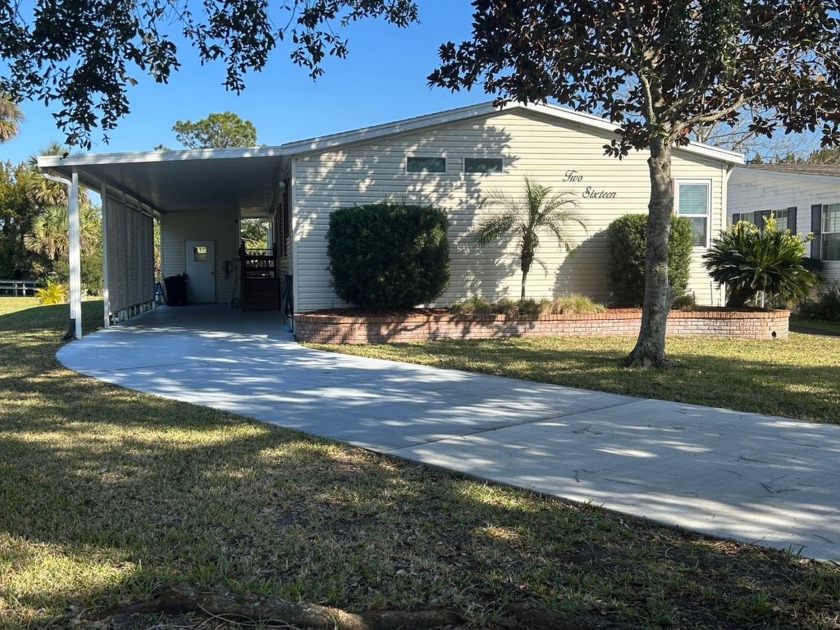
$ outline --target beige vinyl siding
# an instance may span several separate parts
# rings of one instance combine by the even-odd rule
[[[206,240],[215,242],[216,303],[226,303],[230,301],[234,287],[235,264],[229,265],[226,273],[225,260],[236,263],[238,259],[239,231],[237,210],[229,213],[175,213],[161,215],[161,253],[162,275],[166,277],[185,273],[185,241],[190,240]]]
[[[729,221],[734,213],[739,213],[781,209],[797,207],[797,234],[806,235],[811,232],[811,205],[840,203],[840,176],[833,181],[825,177],[815,177],[766,171],[751,171],[746,168],[735,168],[730,181],[727,214]],[[824,261],[821,276],[826,281],[840,280],[840,261]],[[810,244],[806,244],[806,252],[810,255]]]
[[[583,293],[599,300],[608,301],[605,229],[612,220],[628,212],[646,213],[650,187],[645,153],[634,153],[620,161],[603,155],[611,134],[572,123],[562,123],[533,112],[518,111],[491,115],[364,144],[297,157],[294,166],[294,271],[299,311],[345,306],[332,292],[327,269],[326,236],[329,214],[337,208],[385,200],[434,205],[444,209],[450,217],[451,285],[438,302],[443,305],[473,294],[492,299],[519,296],[521,273],[513,240],[495,246],[478,248],[468,232],[478,224],[477,207],[490,191],[502,191],[513,196],[521,195],[525,174],[535,182],[571,193],[587,224],[587,231],[576,225],[569,226],[576,249],[570,256],[547,234],[537,255],[541,262],[532,266],[527,285],[527,297],[540,298],[569,293]],[[722,226],[722,188],[725,169],[721,162],[675,151],[674,176],[712,180],[713,229]],[[405,173],[406,156],[442,156],[448,161],[446,173]],[[464,174],[464,157],[500,157],[505,158],[504,174]],[[713,293],[706,273],[693,269],[692,288],[701,302],[711,302]],[[608,192],[607,198],[596,198],[593,193]]]

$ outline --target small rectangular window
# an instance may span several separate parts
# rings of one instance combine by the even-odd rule
[[[489,174],[498,173],[503,173],[504,169],[503,158],[484,158],[466,157],[464,160],[464,169],[465,173]]]
[[[686,217],[691,221],[695,247],[709,247],[710,198],[711,183],[707,181],[699,182],[682,180],[677,182],[675,203],[677,214]]]
[[[207,256],[207,246],[194,246],[194,261],[201,262],[206,260]]]
[[[409,173],[442,173],[446,172],[446,158],[442,157],[407,157],[406,164],[406,171]]]

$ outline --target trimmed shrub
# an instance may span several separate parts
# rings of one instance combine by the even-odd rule
[[[803,266],[805,247],[802,239],[788,230],[777,230],[773,216],[765,220],[764,229],[743,221],[727,228],[714,240],[710,249],[703,257],[710,275],[716,282],[727,286],[727,306],[739,308],[754,300],[762,294],[769,300],[777,299],[786,305],[807,295],[808,289],[816,283],[816,277]]]
[[[610,257],[608,271],[609,286],[615,306],[641,306],[644,300],[645,282],[645,258],[647,214],[628,214],[612,222],[607,228],[607,239]],[[684,217],[672,216],[671,221],[669,241],[669,261],[668,278],[674,299],[685,293],[688,282],[693,240],[690,220]]]
[[[327,236],[328,243],[329,269],[336,294],[344,301],[365,308],[377,309],[390,308],[410,308],[418,305],[431,303],[443,293],[449,283],[449,244],[447,238],[448,220],[441,210],[430,207],[388,203],[380,203],[340,209],[331,214]]]

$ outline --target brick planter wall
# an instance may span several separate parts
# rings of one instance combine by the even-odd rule
[[[458,339],[499,338],[517,336],[578,336],[583,337],[623,335],[636,336],[640,328],[641,311],[637,309],[613,309],[605,313],[581,315],[572,314],[546,315],[536,318],[507,319],[505,315],[487,315],[470,317],[462,315],[453,315],[443,311],[423,311],[375,315],[300,313],[294,316],[294,333],[297,340],[318,343],[332,343],[355,344]],[[695,336],[699,335],[753,339],[782,339],[788,336],[789,311],[785,310],[742,312],[712,310],[708,311],[673,311],[669,314],[667,336]]]

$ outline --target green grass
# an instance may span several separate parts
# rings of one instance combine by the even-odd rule
[[[179,585],[325,604],[351,610],[449,608],[460,612],[467,627],[509,627],[513,606],[527,604],[574,617],[570,627],[837,628],[840,569],[776,551],[683,533],[598,509],[486,483],[252,421],[242,417],[120,389],[64,370],[54,358],[67,317],[67,305],[31,308],[13,312],[0,300],[0,416],[0,628],[67,626],[92,618],[104,609],[149,599],[164,588]],[[101,320],[101,302],[84,303],[86,330]]]
[[[804,318],[791,317],[790,322],[792,326],[799,326],[810,331],[820,331],[832,333],[840,335],[840,323]]]
[[[760,341],[717,338],[674,338],[667,341],[667,354],[677,366],[660,371],[623,368],[619,361],[632,349],[635,339],[627,337],[595,338],[520,338],[501,340],[447,340],[425,343],[360,346],[312,346],[333,351],[477,372],[649,398],[674,401],[830,423],[840,423],[840,337],[832,337],[791,333],[789,339]]]

